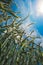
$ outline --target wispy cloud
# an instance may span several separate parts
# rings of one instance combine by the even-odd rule
[[[26,3],[22,0],[18,0],[20,1],[17,0],[17,1],[18,8],[21,13],[22,18],[25,18],[28,14],[29,12],[29,17],[25,20],[21,27],[23,28],[21,29],[24,29],[26,33],[26,35],[30,34],[31,31],[34,30],[34,34],[33,32],[32,36],[41,36],[38,31],[35,27],[35,25],[33,25],[29,27],[27,27],[28,25],[29,24],[33,22],[31,19],[31,15],[33,19],[36,19],[37,17],[36,10],[35,12],[35,7],[36,2],[35,3],[35,4],[32,4],[32,0],[25,0],[26,2]],[[43,45],[43,40],[41,45],[42,47]],[[43,38],[42,36],[41,39]],[[36,0],[34,1],[38,1]],[[26,6],[26,4],[27,4],[27,5]],[[34,6],[34,7],[33,8],[33,6]],[[16,1],[16,0],[15,0],[15,1]]]

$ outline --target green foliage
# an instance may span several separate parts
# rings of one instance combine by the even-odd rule
[[[17,20],[15,19],[20,18],[17,15],[15,15],[15,13],[12,13],[12,10],[11,9],[10,10],[8,8],[4,8],[5,5],[6,4],[7,7],[6,0],[2,0],[0,1],[0,10],[2,10],[3,15],[4,14],[4,17],[2,16],[2,14],[0,15],[1,16],[1,19],[0,20],[2,20],[3,23],[3,20],[8,21],[8,19],[10,19],[10,18],[15,17],[12,19],[12,24],[8,25],[7,24],[5,26],[0,26],[0,30],[1,32],[4,32],[0,35],[0,65],[38,65],[38,63],[41,63],[41,65],[43,65],[43,53],[42,53],[41,49],[43,49],[40,45],[40,44],[39,45],[35,44],[34,40],[39,37],[33,37],[33,36],[31,36],[31,34],[35,31],[33,31],[30,33],[30,35],[28,35],[28,37],[24,38],[23,36],[25,35],[26,33],[25,33],[25,30],[20,29],[20,25],[22,25],[21,21],[23,22],[26,18],[22,20],[22,19],[20,21],[17,22]],[[9,7],[9,5],[11,4],[10,0],[7,0],[8,2],[7,1]],[[5,30],[4,31],[1,30],[4,28]],[[28,25],[29,26],[34,23],[31,23],[30,25]],[[4,13],[6,13],[7,12],[6,16]],[[3,4],[3,2],[5,3]],[[10,13],[9,15],[8,13]],[[30,40],[27,40],[30,39]],[[8,3],[9,2],[9,3]],[[9,3],[10,3],[10,4]],[[27,16],[28,17],[28,16]],[[5,19],[4,18],[5,18]]]

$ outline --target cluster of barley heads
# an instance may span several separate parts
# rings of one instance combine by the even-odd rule
[[[17,6],[15,2],[12,1],[14,0],[0,0],[0,65],[43,65],[43,48],[40,46],[40,42],[39,44],[35,44],[34,40],[37,38],[37,39],[41,37],[30,36],[32,35],[30,35],[26,36],[25,30],[24,30],[21,28],[20,27],[22,24],[24,20],[25,22],[25,20],[28,16],[26,18],[22,19],[20,19],[22,18],[17,15],[19,13],[17,12],[13,12],[11,8],[12,3]],[[5,22],[5,25],[1,25],[1,24]],[[9,24],[7,24],[7,23],[9,19]],[[10,25],[11,20],[12,22]],[[31,34],[33,33],[32,31]]]

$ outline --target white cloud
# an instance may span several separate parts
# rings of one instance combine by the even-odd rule
[[[36,1],[36,3],[32,5],[32,4],[31,0],[26,0],[26,4],[28,1],[28,8],[30,4],[30,13],[29,11],[29,7],[27,10],[25,3],[24,4],[23,0],[20,0],[18,4],[17,2],[18,6],[18,8],[20,11],[22,15],[22,18],[26,17],[28,14],[29,12],[30,16],[34,16],[32,17],[36,19],[38,17],[36,11],[36,4],[38,0],[34,0]],[[29,35],[32,30],[34,30],[34,31],[31,36],[41,36],[37,30],[34,26],[34,25],[27,27],[29,23],[30,25],[31,21],[29,17],[28,17],[21,26],[23,30],[24,29],[26,33],[26,35]],[[36,43],[41,41],[42,40],[41,45],[42,47],[43,45],[43,37],[41,37],[41,39],[37,39],[36,42]],[[33,6],[34,6],[34,7],[33,8]]]

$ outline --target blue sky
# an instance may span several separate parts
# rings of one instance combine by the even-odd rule
[[[24,29],[26,30],[27,33],[29,33],[29,31],[31,31],[31,30],[35,30],[36,33],[35,34],[38,34],[41,35],[43,37],[43,7],[42,6],[43,6],[43,0],[12,0],[16,2],[18,7],[15,6],[13,3],[12,7],[11,7],[13,11],[19,11],[20,13],[21,18],[25,18],[29,14],[29,17],[26,19],[26,21],[24,21],[23,25],[22,25]],[[28,28],[26,26],[32,22],[35,24],[31,26],[30,28]],[[40,6],[38,4],[40,4]],[[37,7],[39,7],[37,8]],[[41,4],[42,4],[42,5]],[[42,7],[42,8],[41,7]],[[38,9],[39,8],[39,9]]]
[[[20,12],[19,15],[19,17],[20,15],[22,19],[24,19],[29,13],[29,17],[24,21],[23,21],[23,25],[22,23],[21,28],[25,30],[27,37],[29,33],[30,34],[33,29],[34,31],[34,33],[30,36],[41,36],[41,39],[39,41],[37,38],[38,42],[41,41],[41,46],[43,46],[43,0],[13,0],[15,3],[16,1],[16,3],[18,7],[15,6],[13,2],[13,5],[11,5],[12,10],[15,11]],[[11,18],[10,20],[9,20],[8,20],[8,24],[10,24],[12,23],[12,21]],[[27,26],[31,23],[35,23],[29,27]],[[4,25],[4,23],[1,24]],[[11,21],[10,23],[9,22],[10,21]],[[37,41],[36,42],[37,44]]]
[[[16,6],[13,6],[12,9],[16,11],[20,11],[20,13],[22,18],[26,17],[29,14],[29,16],[28,19],[24,23],[26,25],[26,24],[29,24],[29,23],[34,22],[35,23],[34,26],[32,28],[35,29],[36,31],[38,31],[39,34],[43,36],[43,15],[40,15],[41,13],[38,13],[36,12],[37,8],[36,7],[37,2],[41,1],[41,0],[14,0],[17,3],[18,8],[16,8]],[[43,0],[42,0],[43,1]],[[39,14],[39,15],[38,15]]]

